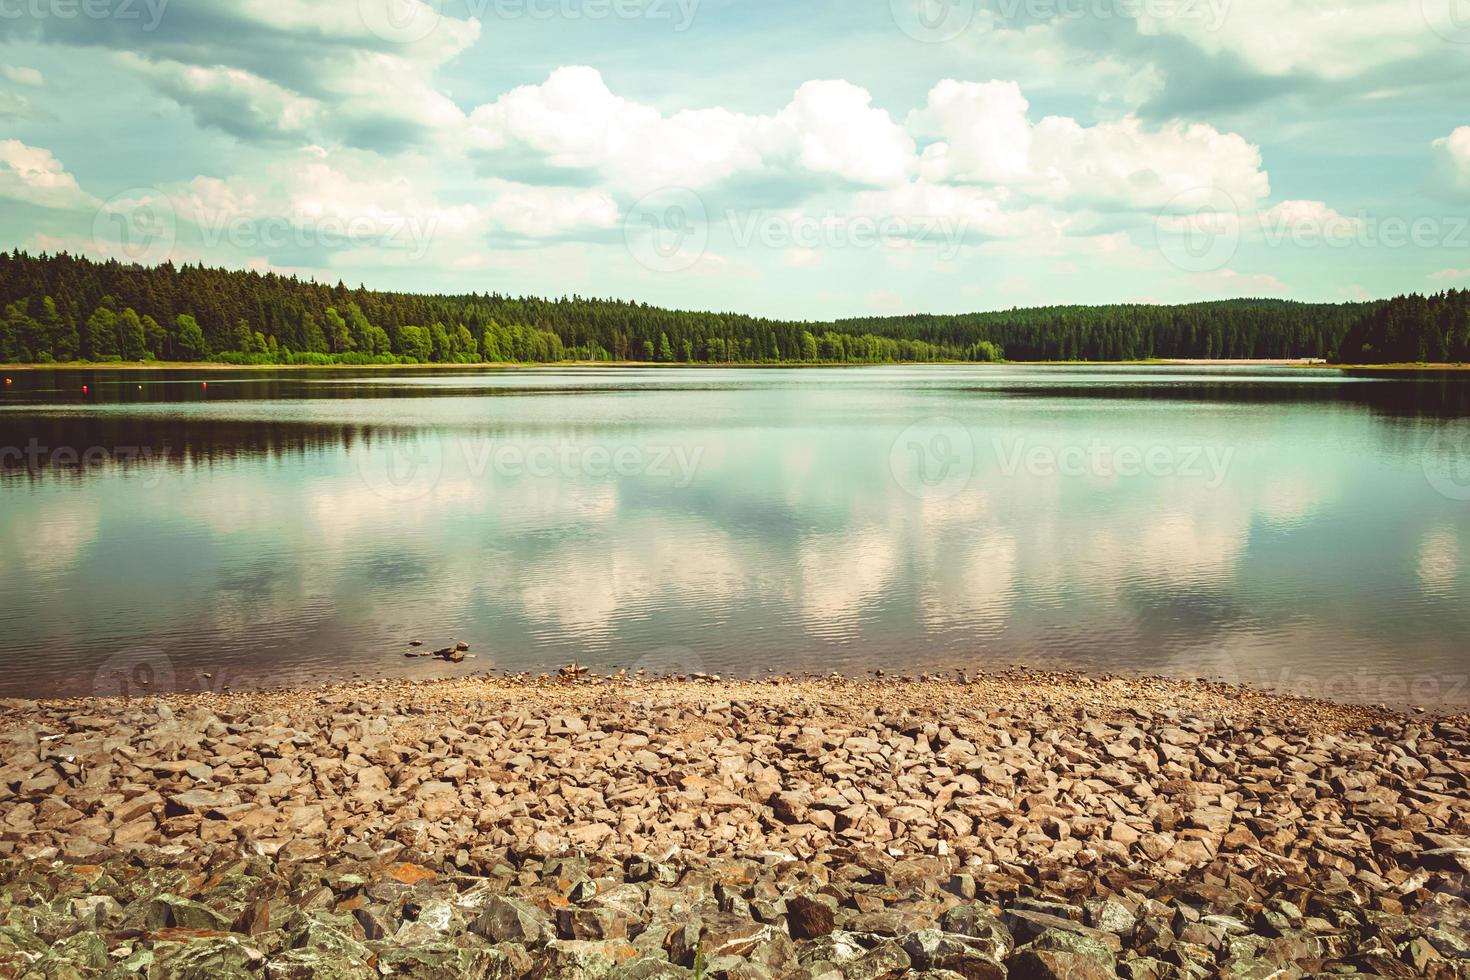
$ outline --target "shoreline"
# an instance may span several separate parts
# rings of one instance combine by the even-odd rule
[[[0,975],[236,977],[427,977],[793,980],[1287,976],[1354,970],[1388,975],[1462,976],[1470,934],[1470,717],[1421,717],[1207,683],[1031,670],[931,680],[796,678],[744,681],[595,677],[572,665],[553,680],[526,676],[362,683],[258,692],[0,702],[0,903],[11,910],[0,940]]]
[[[0,363],[0,371],[18,373],[96,370],[111,371],[205,370],[222,372],[328,370],[442,370],[491,371],[536,368],[685,368],[710,369],[733,368],[788,369],[943,366],[1005,367],[1167,366],[1312,368],[1345,371],[1386,371],[1398,373],[1470,371],[1470,363],[1393,363],[1379,364],[1335,363],[1313,359],[1217,359],[1151,358],[1119,361],[954,361],[866,362],[688,362],[588,361],[445,363],[436,362],[413,364],[227,364],[215,362],[114,362]]]
[[[249,706],[261,710],[280,710],[309,697],[349,695],[362,698],[388,691],[429,711],[451,707],[470,693],[512,702],[584,704],[598,699],[657,696],[683,699],[692,704],[740,696],[772,704],[796,690],[805,702],[843,707],[855,697],[859,703],[931,703],[960,708],[1000,704],[1073,704],[1104,712],[1125,713],[1140,706],[1227,714],[1245,709],[1279,720],[1363,725],[1394,718],[1470,720],[1470,704],[1461,699],[1434,701],[1337,696],[1307,687],[1293,689],[1210,675],[1161,674],[1139,669],[1094,669],[1069,663],[1045,665],[1014,662],[991,665],[958,662],[917,664],[899,672],[869,670],[859,673],[801,671],[747,675],[629,671],[621,666],[577,666],[578,683],[570,685],[560,673],[543,669],[478,667],[440,659],[409,649],[431,673],[419,673],[392,660],[395,669],[261,682],[239,677],[227,686],[213,688],[200,672],[157,691],[142,685],[125,694],[73,693],[0,693],[0,707],[86,710],[160,701],[176,706]]]
[[[1175,977],[1446,973],[1470,948],[1464,904],[1470,860],[1470,732],[1464,715],[1415,714],[1206,682],[1031,669],[874,680],[810,675],[750,679],[473,675],[489,658],[468,661],[451,679],[401,678],[269,690],[0,701],[0,976],[206,976],[292,978],[333,971],[335,976],[688,978],[701,963],[711,979],[875,980],[880,977]],[[1199,671],[1245,677],[1231,659],[1175,658]],[[387,641],[363,668],[378,674],[406,661]],[[178,677],[224,681],[229,673],[180,658]]]
[[[363,700],[388,694],[426,714],[452,714],[470,699],[536,706],[584,707],[633,699],[664,698],[693,706],[736,698],[773,706],[794,702],[842,713],[884,705],[941,711],[1011,706],[1083,708],[1104,717],[1127,716],[1138,710],[1176,710],[1215,717],[1245,713],[1321,731],[1352,730],[1395,719],[1470,721],[1470,711],[1337,700],[1203,678],[1018,666],[990,669],[939,669],[877,677],[803,672],[743,678],[701,674],[628,674],[624,669],[599,671],[576,665],[576,677],[542,672],[487,670],[449,676],[412,677],[402,674],[221,690],[177,690],[118,695],[0,696],[0,710],[119,711],[162,703],[176,710],[225,708],[277,712],[323,698]]]

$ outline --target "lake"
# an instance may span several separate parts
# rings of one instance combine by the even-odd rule
[[[363,677],[430,677],[493,669],[547,671],[574,660],[596,667],[763,677],[769,671],[906,672],[1019,664],[1218,678],[1357,701],[1456,707],[1470,704],[1470,374],[1371,375],[1284,366],[930,366],[815,369],[515,369],[18,371],[0,395],[0,694],[8,696],[244,688]],[[475,656],[458,666],[404,655],[412,638],[432,649],[463,639]]]

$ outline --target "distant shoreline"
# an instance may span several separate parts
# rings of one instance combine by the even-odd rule
[[[785,369],[946,366],[1017,367],[1157,366],[1322,368],[1346,371],[1368,371],[1417,372],[1470,371],[1470,363],[1332,363],[1316,359],[1202,359],[1156,358],[1124,361],[1003,361],[999,362],[961,361],[776,363],[762,362],[721,362],[576,361],[388,364],[229,364],[214,362],[100,362],[0,363],[0,371],[15,373],[87,370],[126,371],[203,370],[227,373],[254,371],[371,370],[453,370],[492,371],[531,368],[689,368],[706,369],[739,368]]]

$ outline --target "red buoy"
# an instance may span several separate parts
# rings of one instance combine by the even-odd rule
[[[87,385],[83,385],[82,387],[82,391],[85,395],[89,390]]]
[[[4,384],[7,385],[11,385],[12,383],[12,379],[8,377],[4,379]]]

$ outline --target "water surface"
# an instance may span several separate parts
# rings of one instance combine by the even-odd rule
[[[1375,376],[1296,368],[929,366],[813,369],[627,369],[19,372],[0,396],[0,694],[20,695],[261,686],[340,678],[551,668],[574,659],[597,666],[762,675],[769,669],[851,672],[1019,663],[1212,676],[1362,701],[1470,705],[1470,424],[1470,386],[1454,375]],[[405,658],[406,640],[470,642],[476,657],[458,668]]]

